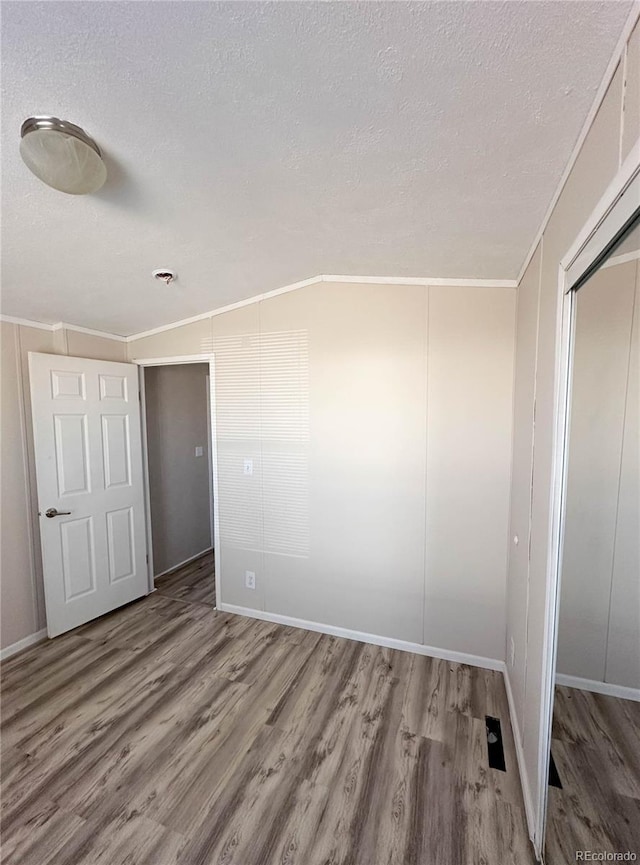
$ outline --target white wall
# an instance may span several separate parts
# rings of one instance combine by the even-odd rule
[[[209,408],[207,387],[208,365],[195,363],[145,368],[145,391],[150,504],[153,545],[154,575],[162,574],[211,547],[210,488],[208,414]],[[202,456],[196,458],[194,449],[202,447]]]
[[[170,356],[211,350],[215,353],[222,602],[228,604],[495,660],[504,658],[504,618],[515,294],[511,289],[369,285],[321,283],[130,343],[130,358]],[[256,573],[256,591],[245,588],[246,570]],[[243,475],[244,458],[253,460],[253,476]]]
[[[518,336],[516,347],[517,399],[514,421],[514,455],[510,536],[519,535],[520,545],[510,544],[508,591],[507,653],[513,638],[516,648],[514,663],[507,666],[514,700],[514,730],[523,759],[522,772],[530,818],[536,821],[539,803],[546,790],[546,780],[538,776],[544,721],[542,715],[543,677],[546,661],[546,641],[547,571],[549,554],[556,359],[558,267],[633,146],[640,125],[637,76],[640,65],[640,40],[637,28],[623,51],[619,64],[543,232],[536,251],[519,285]],[[535,333],[535,353],[530,341]]]
[[[2,612],[0,640],[2,649],[31,636],[46,627],[37,505],[37,500],[27,356],[29,351],[64,354],[125,361],[125,343],[118,341],[63,329],[56,331],[18,325],[0,321],[2,357],[0,389],[2,400],[0,549],[0,607]]]
[[[637,563],[640,534],[638,515],[637,437],[632,441],[632,430],[624,425],[638,415],[638,388],[628,381],[638,264],[634,261],[599,270],[577,292],[567,475],[564,548],[558,632],[557,672],[564,675],[640,688],[640,570]],[[615,605],[611,606],[615,566]],[[627,459],[622,459],[624,439]]]
[[[488,657],[504,659],[505,581],[507,558],[508,497],[510,470],[515,297],[500,289],[429,289],[428,371],[427,492],[425,639],[435,646],[473,653],[481,646]]]

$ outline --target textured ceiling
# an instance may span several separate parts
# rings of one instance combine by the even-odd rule
[[[630,9],[628,2],[510,2],[501,3],[299,2],[2,2],[3,313],[50,322],[59,320],[122,334],[136,332],[237,301],[321,273],[464,278],[515,278],[534,237],[587,114]],[[82,197],[66,196],[43,185],[23,166],[18,152],[20,122],[33,113],[51,113],[81,125],[96,138],[105,153],[110,177],[100,193]],[[175,268],[180,279],[168,287],[152,281],[152,269]]]

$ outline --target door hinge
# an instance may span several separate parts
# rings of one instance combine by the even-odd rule
[[[147,553],[146,555],[146,562],[148,565],[149,561],[149,557]]]

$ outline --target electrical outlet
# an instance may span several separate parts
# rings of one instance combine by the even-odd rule
[[[513,637],[511,637],[510,642],[510,666],[513,667],[515,662],[515,643]]]
[[[246,570],[245,573],[245,587],[248,589],[255,590],[256,586],[256,577],[255,572],[250,571]]]
[[[245,458],[243,466],[244,474],[245,476],[249,476],[253,475],[253,460],[249,458]]]
[[[196,446],[195,449],[195,457],[202,457],[204,453],[203,448],[202,446]]]

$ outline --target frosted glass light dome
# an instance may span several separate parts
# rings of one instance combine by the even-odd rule
[[[20,151],[23,160],[32,173],[49,186],[60,191],[71,194],[85,194],[95,192],[103,186],[107,176],[107,171],[99,148],[95,141],[78,126],[51,116],[35,116],[27,119],[22,125]]]

